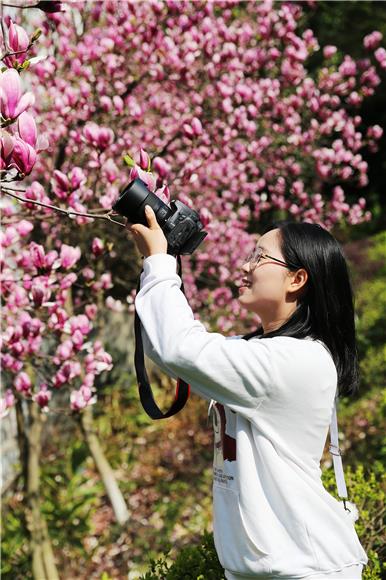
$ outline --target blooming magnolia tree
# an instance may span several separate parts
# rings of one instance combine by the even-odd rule
[[[370,218],[363,196],[350,205],[345,198],[345,185],[363,187],[367,182],[367,165],[360,152],[367,146],[374,151],[382,130],[377,126],[365,128],[356,110],[364,99],[372,95],[379,81],[379,71],[386,66],[385,50],[379,47],[380,35],[375,32],[364,40],[366,57],[358,61],[337,55],[335,46],[320,47],[311,30],[297,30],[303,9],[299,3],[171,2],[141,2],[73,2],[68,12],[52,14],[42,23],[36,19],[44,34],[33,54],[44,48],[48,57],[30,68],[30,85],[39,96],[33,107],[51,144],[35,163],[32,182],[25,197],[49,201],[80,212],[109,210],[128,174],[120,160],[127,151],[136,152],[141,148],[149,153],[159,184],[167,180],[174,196],[198,209],[210,232],[203,246],[184,265],[188,297],[196,312],[205,305],[207,320],[227,332],[235,321],[246,317],[231,288],[235,273],[259,228],[259,221],[275,215],[316,222],[330,228],[343,220],[354,225]],[[313,77],[307,72],[307,59],[317,50],[323,50],[326,62]],[[91,221],[80,217],[75,222],[80,225]]]
[[[284,217],[318,223],[329,229],[344,222],[353,225],[372,219],[360,190],[367,184],[367,165],[361,154],[366,147],[375,152],[383,130],[378,126],[365,127],[357,108],[374,93],[386,64],[386,53],[377,30],[364,39],[364,57],[358,60],[339,54],[334,46],[320,47],[312,31],[301,29],[302,2],[179,1],[105,2],[16,2],[21,9],[13,21],[8,14],[1,20],[4,40],[0,81],[2,206],[4,230],[2,237],[2,295],[4,304],[2,350],[6,390],[1,406],[4,412],[21,399],[48,411],[54,393],[67,391],[70,411],[76,413],[95,401],[95,377],[111,368],[112,360],[98,337],[98,327],[104,308],[132,311],[138,259],[122,232],[122,221],[110,210],[123,185],[137,175],[168,204],[171,194],[199,212],[209,235],[192,256],[183,258],[185,292],[197,316],[205,307],[205,325],[227,332],[239,325],[259,321],[242,309],[235,294],[242,261],[255,243],[261,222]],[[308,58],[317,51],[323,51],[324,63],[313,75],[307,69]],[[345,186],[358,187],[358,199],[349,203],[345,195]],[[116,298],[127,297],[128,306]]]

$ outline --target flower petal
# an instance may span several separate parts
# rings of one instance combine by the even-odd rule
[[[21,138],[27,143],[33,147],[35,147],[37,139],[37,130],[35,121],[31,114],[27,113],[28,112],[23,112],[18,119],[18,131]]]

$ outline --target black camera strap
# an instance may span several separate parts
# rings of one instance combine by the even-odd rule
[[[144,355],[141,331],[141,320],[135,310],[135,356],[134,356],[140,400],[143,407],[147,414],[153,419],[161,419],[171,417],[180,411],[185,405],[190,393],[190,385],[181,379],[177,378],[177,383],[174,401],[167,412],[162,412],[155,401],[144,363]],[[181,269],[181,260],[180,255],[177,255],[178,273],[182,282]],[[140,278],[137,288],[137,295],[140,289]],[[185,295],[183,282],[181,284],[181,290]]]

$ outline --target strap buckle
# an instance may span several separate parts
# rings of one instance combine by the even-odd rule
[[[334,445],[330,444],[329,447],[329,452],[333,455],[338,456],[342,456],[342,452],[339,447],[337,447]]]

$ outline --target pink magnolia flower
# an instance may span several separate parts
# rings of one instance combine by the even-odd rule
[[[47,285],[43,284],[41,280],[38,279],[33,281],[31,289],[31,297],[35,307],[40,307],[44,302],[48,301],[51,295],[51,291]]]
[[[7,389],[5,393],[5,396],[0,399],[0,418],[4,418],[9,412],[9,409],[14,406],[14,405],[16,401],[15,397],[11,389]]]
[[[61,361],[64,361],[70,358],[73,354],[73,345],[72,340],[68,339],[63,342],[57,347],[54,359],[54,363],[59,365]]]
[[[77,411],[82,409],[87,406],[96,402],[96,397],[93,397],[92,389],[86,385],[82,385],[78,391],[73,391],[70,396],[70,405],[72,410]]]
[[[22,369],[23,365],[22,361],[19,360],[13,356],[9,353],[5,353],[2,357],[2,361],[3,367],[14,373],[18,372]]]
[[[114,95],[112,100],[115,108],[115,110],[119,115],[124,109],[124,102],[122,98],[118,95]]]
[[[167,177],[170,171],[170,166],[163,158],[159,157],[155,157],[153,161],[153,168],[159,175],[162,179],[166,177]]]
[[[63,277],[60,281],[60,288],[61,290],[65,290],[71,287],[77,279],[77,275],[73,272],[71,272]]]
[[[9,165],[12,154],[14,147],[14,140],[13,136],[9,134],[6,130],[0,129],[0,169],[6,169]]]
[[[5,230],[0,232],[0,240],[1,246],[5,248],[10,246],[14,244],[15,242],[19,240],[19,234],[17,230],[14,226],[8,226]]]
[[[65,331],[70,333],[72,336],[76,330],[80,331],[82,335],[86,336],[92,329],[92,325],[89,319],[86,315],[82,314],[81,315],[70,317],[66,323],[65,327]]]
[[[38,152],[48,148],[48,141],[46,137],[41,135],[38,136],[36,128],[36,124],[34,118],[28,113],[25,110],[19,117],[17,121],[19,134],[22,139],[32,147]]]
[[[103,171],[109,183],[113,183],[117,178],[119,173],[117,166],[111,158],[109,158],[103,165]]]
[[[16,229],[19,235],[23,237],[27,236],[33,229],[34,225],[30,222],[26,220],[22,220],[17,224],[16,225]]]
[[[167,185],[166,185],[159,189],[158,189],[154,192],[161,200],[162,201],[167,205],[169,205],[170,199],[170,193],[169,189]]]
[[[67,199],[70,189],[70,185],[68,177],[62,172],[58,170],[54,170],[53,175],[51,179],[51,184],[53,192],[61,199]]]
[[[130,174],[130,180],[133,180],[137,178],[141,179],[143,181],[150,191],[154,192],[154,191],[156,187],[156,180],[155,176],[151,173],[143,170],[138,166],[136,166],[131,169]]]
[[[95,278],[95,273],[93,269],[89,267],[85,267],[84,269],[83,267],[82,274],[83,276],[86,281],[89,281]]]
[[[205,228],[208,224],[209,224],[212,219],[212,215],[210,211],[206,208],[202,208],[199,213],[200,220],[202,223]]]
[[[10,18],[9,22],[8,33],[8,41],[9,47],[11,52],[15,52],[24,51],[19,54],[7,56],[7,57],[3,59],[6,66],[12,68],[15,62],[16,63],[22,64],[27,58],[26,50],[29,45],[29,38],[27,32],[21,26],[14,24]]]
[[[386,68],[386,49],[382,47],[380,47],[375,51],[374,55],[377,60],[381,66],[382,68]]]
[[[48,388],[47,384],[43,383],[41,383],[39,391],[35,394],[33,395],[32,399],[43,409],[47,407],[48,403],[51,399],[52,395],[51,391]]]
[[[73,333],[71,337],[72,342],[76,350],[80,350],[82,348],[84,341],[84,337],[82,333],[79,329],[76,329]]]
[[[337,47],[332,45],[328,45],[323,48],[323,56],[326,58],[331,58],[337,51]]]
[[[97,237],[93,239],[92,244],[92,252],[95,256],[99,256],[103,253],[104,249],[104,241]]]
[[[139,165],[141,168],[142,169],[146,171],[149,171],[150,167],[150,158],[149,156],[144,149],[141,148],[140,151],[140,158]]]
[[[15,167],[22,176],[24,177],[30,174],[36,162],[37,154],[34,148],[29,144],[15,135],[14,140],[14,147],[12,152],[11,161],[9,165],[10,168]]]
[[[37,130],[35,121],[33,117],[28,112],[24,111],[18,118],[18,131],[21,138],[24,142],[28,143],[31,147],[35,148],[37,140]]]
[[[28,92],[23,95],[21,93],[21,85],[19,73],[13,68],[7,70],[0,75],[0,109],[1,115],[5,121],[11,121],[15,119],[31,105],[34,104],[35,100],[33,93]]]
[[[369,50],[373,50],[373,49],[377,48],[383,37],[382,33],[378,31],[373,31],[373,32],[364,37],[363,42],[364,47]]]
[[[54,377],[54,386],[59,387],[66,383],[70,382],[81,374],[81,364],[77,361],[65,361]]]
[[[107,273],[102,274],[100,278],[100,282],[101,288],[105,290],[108,289],[112,288],[113,284],[112,285],[111,273],[109,272],[105,272]]]
[[[83,133],[87,141],[102,151],[103,151],[113,142],[114,136],[114,132],[109,128],[101,127],[93,122],[88,122],[84,128]]]
[[[195,136],[198,136],[202,134],[203,130],[201,121],[196,117],[194,117],[191,122],[191,127]]]
[[[46,263],[45,262],[45,255],[43,246],[38,244],[34,242],[31,242],[29,249],[31,261],[33,265],[34,266],[39,269],[45,268]]]
[[[196,117],[194,117],[190,123],[184,123],[182,127],[183,131],[186,136],[191,138],[196,137],[202,134],[203,131],[201,121]]]
[[[85,310],[87,317],[91,320],[95,319],[97,312],[97,308],[96,304],[89,304],[85,306]]]
[[[81,167],[76,166],[71,169],[71,170],[69,174],[69,179],[71,187],[72,190],[76,190],[87,182],[87,177]]]
[[[81,251],[79,247],[74,247],[63,244],[60,251],[60,258],[61,268],[68,269],[73,267],[75,263],[79,260],[81,255]]]
[[[383,133],[383,128],[378,125],[373,125],[375,126],[370,126],[367,131],[367,136],[378,140],[379,139],[382,137]]]
[[[29,394],[31,389],[32,383],[29,376],[28,376],[26,372],[21,372],[16,376],[14,381],[14,385],[17,391],[22,393]]]

